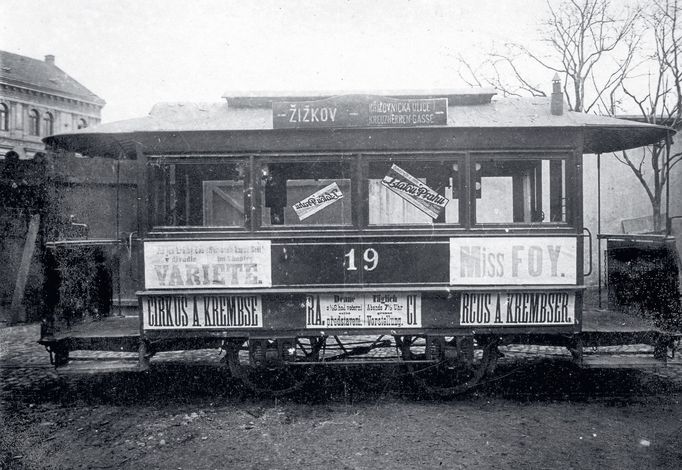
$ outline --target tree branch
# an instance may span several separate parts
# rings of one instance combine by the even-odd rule
[[[643,159],[637,167],[630,159],[626,151],[621,152],[623,159],[617,158],[619,161],[627,165],[633,172],[644,188],[649,198],[652,203],[656,200],[647,182],[644,178],[641,169]]]

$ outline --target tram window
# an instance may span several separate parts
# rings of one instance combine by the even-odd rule
[[[153,196],[152,215],[155,226],[196,226],[219,227],[242,227],[245,221],[244,204],[245,177],[246,167],[244,163],[179,163],[175,164],[152,164],[152,192]]]
[[[347,161],[315,161],[313,162],[287,162],[267,163],[260,165],[262,226],[276,226],[280,225],[293,226],[327,225],[342,226],[352,225],[351,208],[352,204],[351,164]]]
[[[529,159],[519,160],[487,160],[479,159],[472,164],[476,206],[476,223],[484,224],[515,223],[562,223],[567,221],[566,202],[566,160]]]
[[[459,222],[460,177],[460,162],[451,160],[404,160],[369,162],[368,194],[369,206],[369,225],[406,225],[443,223],[448,224],[455,224]]]

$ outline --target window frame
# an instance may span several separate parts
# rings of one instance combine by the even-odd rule
[[[41,116],[38,110],[33,108],[28,111],[28,135],[33,136],[40,136]]]
[[[361,200],[357,181],[359,176],[358,167],[359,154],[344,152],[337,153],[295,154],[271,154],[254,157],[252,169],[253,178],[252,219],[254,231],[265,232],[285,232],[292,231],[296,232],[313,231],[356,231],[360,228],[359,221],[361,209],[357,203]],[[260,169],[262,164],[295,163],[309,163],[312,157],[317,162],[348,162],[350,166],[351,198],[351,223],[347,225],[332,224],[320,225],[262,225],[262,195],[264,190],[263,181],[260,174]]]
[[[0,105],[0,131],[10,131],[9,125],[9,121],[10,107],[6,103],[2,102]]]
[[[41,121],[44,127],[43,130],[43,135],[50,136],[54,134],[54,115],[49,111],[44,113]]]
[[[149,196],[146,212],[149,226],[148,233],[231,233],[248,232],[278,235],[289,233],[315,232],[322,233],[415,233],[517,230],[521,229],[546,230],[574,228],[580,214],[579,208],[574,207],[577,197],[572,188],[578,182],[576,176],[580,170],[571,149],[541,149],[504,151],[463,149],[454,151],[351,152],[239,154],[182,154],[146,155],[146,183]],[[459,166],[459,215],[457,223],[369,225],[369,167],[372,162],[394,163],[406,159],[422,161],[438,161],[457,162]],[[261,165],[271,163],[306,163],[312,160],[335,162],[346,161],[350,164],[351,196],[351,225],[262,225],[261,193],[264,189],[260,174]],[[244,168],[244,191],[245,223],[241,226],[210,226],[196,225],[176,226],[151,224],[155,221],[152,165],[157,164],[242,164]],[[499,161],[536,160],[565,161],[565,200],[566,222],[528,222],[476,223],[475,164],[481,160],[491,160]]]
[[[470,152],[468,178],[470,182],[467,195],[470,209],[469,219],[472,229],[528,228],[540,229],[549,228],[566,228],[575,226],[575,215],[573,210],[574,192],[568,189],[575,183],[575,170],[571,163],[574,157],[570,151],[554,151],[549,150],[536,150],[505,152],[483,151]],[[563,161],[565,165],[565,179],[564,179],[566,220],[558,222],[512,222],[478,222],[477,218],[475,176],[475,164],[483,160],[506,161],[532,161],[536,160]]]
[[[418,151],[414,152],[368,153],[363,153],[361,178],[363,223],[362,229],[370,231],[403,230],[417,231],[421,230],[448,229],[463,229],[467,226],[466,211],[467,194],[466,189],[466,165],[467,157],[465,151],[441,152]],[[459,192],[458,207],[458,222],[454,223],[397,224],[369,224],[369,217],[369,164],[374,162],[394,163],[408,159],[422,161],[442,161],[446,160],[452,163],[457,162],[459,166],[458,175]]]
[[[165,233],[172,232],[242,232],[251,231],[252,210],[252,193],[251,188],[253,187],[251,171],[253,158],[249,155],[206,155],[190,154],[188,155],[147,155],[145,167],[146,177],[146,185],[148,193],[147,218],[149,225],[149,232],[161,232]],[[240,226],[227,225],[223,226],[187,225],[159,225],[154,223],[157,216],[155,212],[156,204],[154,200],[157,195],[153,189],[154,177],[152,165],[167,165],[192,164],[197,165],[220,164],[237,164],[242,162],[244,166],[244,176],[243,180],[244,188],[244,224]],[[202,221],[204,208],[202,203]]]

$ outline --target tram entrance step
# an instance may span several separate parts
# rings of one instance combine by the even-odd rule
[[[137,361],[125,360],[76,360],[55,369],[60,374],[71,375],[111,373],[130,372],[137,372],[141,370]]]
[[[665,360],[657,359],[650,355],[610,355],[583,355],[580,366],[583,368],[601,368],[624,369],[645,369],[649,370],[667,368]]]

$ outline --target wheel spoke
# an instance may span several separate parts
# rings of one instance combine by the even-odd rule
[[[240,380],[249,390],[258,395],[273,397],[284,396],[302,388],[306,382],[308,368],[303,368],[284,364],[280,366],[271,368],[260,366],[254,366],[242,363],[239,354],[248,339],[228,342],[224,347],[226,351],[226,361],[232,376]]]
[[[471,363],[464,361],[455,362],[447,361],[442,358],[437,363],[426,365],[414,363],[415,354],[411,350],[412,342],[411,338],[407,341],[403,340],[403,356],[408,370],[421,390],[431,395],[442,397],[448,397],[463,393],[477,386],[485,376],[493,371],[498,357],[496,341],[487,341],[482,348],[482,358],[476,362],[475,357]]]

